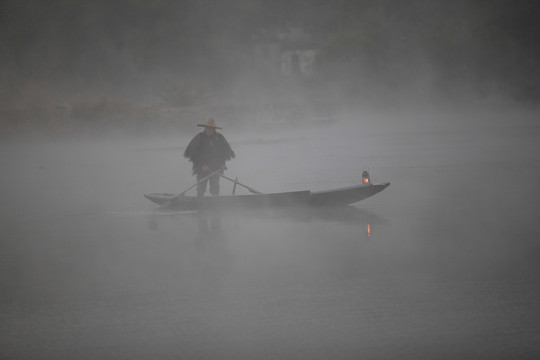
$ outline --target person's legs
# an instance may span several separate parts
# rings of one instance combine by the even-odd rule
[[[210,188],[209,190],[211,195],[216,196],[218,196],[220,191],[219,182],[220,178],[219,174],[217,174],[215,175],[210,177],[209,181],[210,183]]]
[[[201,179],[207,175],[204,174],[197,174],[197,183],[198,181],[197,188],[197,196],[199,197],[204,196],[204,194],[206,190],[208,179],[207,179],[203,181],[199,182],[200,180]]]

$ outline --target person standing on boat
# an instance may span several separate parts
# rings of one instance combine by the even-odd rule
[[[188,145],[183,156],[193,163],[193,174],[197,176],[198,185],[197,186],[197,196],[203,196],[206,191],[207,183],[210,182],[210,194],[215,196],[219,195],[219,185],[220,175],[216,174],[208,179],[201,181],[204,177],[218,170],[226,170],[225,162],[234,158],[235,154],[227,141],[223,135],[215,131],[223,128],[216,126],[214,119],[210,118],[203,123],[197,125],[205,128],[204,130],[195,136]]]

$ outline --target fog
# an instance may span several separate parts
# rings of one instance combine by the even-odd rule
[[[165,358],[240,359],[536,358],[540,352],[539,307],[540,129],[538,105],[537,39],[532,35],[539,7],[531,2],[453,2],[451,6],[425,2],[299,1],[285,2],[231,1],[225,5],[204,1],[156,2],[77,2],[3,2],[0,159],[2,198],[0,209],[0,358],[15,359]],[[360,184],[362,171],[368,170],[373,183],[392,183],[385,191],[348,207],[224,209],[217,211],[164,211],[143,197],[146,192],[180,193],[196,183],[183,151],[207,117],[213,117],[238,156],[227,163],[227,175],[264,193],[331,189]],[[309,57],[315,49],[315,63],[300,62],[294,71],[294,55]],[[231,194],[233,184],[221,178],[221,194]]]
[[[288,131],[242,133],[223,130],[239,157],[229,163],[228,174],[263,192],[330,189],[358,183],[362,169],[370,170],[374,183],[392,181],[390,188],[351,207],[332,209],[264,209],[257,211],[230,210],[218,212],[161,212],[141,195],[148,192],[180,192],[191,185],[190,164],[180,156],[188,137],[41,142],[27,141],[3,144],[2,260],[2,355],[7,358],[176,357],[230,358],[247,357],[323,358],[333,354],[338,358],[368,357],[372,358],[436,356],[449,351],[457,357],[489,357],[538,354],[538,322],[533,315],[538,309],[538,179],[538,128],[522,113],[490,114],[500,120],[499,126],[442,128],[390,126],[396,119],[375,118],[389,127],[372,130],[345,122],[325,127],[309,127]],[[222,193],[229,193],[232,187],[222,180]]]

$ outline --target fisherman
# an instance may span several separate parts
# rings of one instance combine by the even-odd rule
[[[189,159],[193,164],[193,173],[197,178],[197,196],[203,196],[206,191],[207,182],[210,181],[210,194],[214,196],[219,195],[219,183],[220,175],[217,173],[209,178],[202,181],[200,180],[216,171],[222,172],[228,168],[224,165],[226,161],[235,158],[235,154],[227,141],[223,135],[215,131],[223,128],[216,126],[214,119],[210,118],[204,122],[196,125],[204,128],[204,130],[196,135],[191,141],[184,152],[184,157]]]

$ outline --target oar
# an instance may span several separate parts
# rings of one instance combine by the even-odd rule
[[[223,174],[220,173],[219,175],[224,178],[233,182],[236,184],[237,184],[244,187],[252,193],[255,194],[262,194],[262,192],[260,192],[250,187],[239,182],[238,181],[228,177]]]
[[[173,201],[178,198],[182,196],[190,190],[195,187],[200,183],[206,180],[212,176],[216,174],[221,171],[223,170],[221,169],[219,169],[202,178],[194,184],[187,189],[185,190],[181,193],[168,200],[168,201],[162,204],[161,207],[164,207],[168,205]]]
[[[232,191],[232,195],[236,195],[235,194],[236,187],[238,183],[238,179],[236,176],[234,183],[233,189]]]

